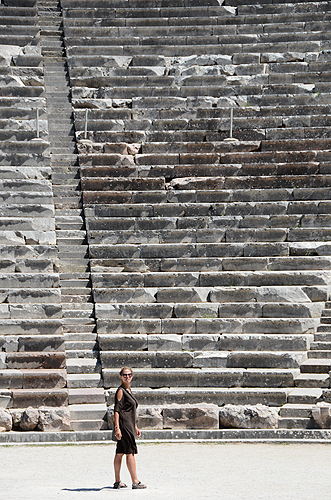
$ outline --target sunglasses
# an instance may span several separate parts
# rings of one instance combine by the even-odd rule
[[[126,377],[131,378],[132,376],[131,372],[130,374],[122,374],[122,377]]]

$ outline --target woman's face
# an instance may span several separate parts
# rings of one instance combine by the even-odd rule
[[[128,370],[126,370],[122,373],[121,378],[123,382],[125,382],[130,383],[132,379],[133,373]]]

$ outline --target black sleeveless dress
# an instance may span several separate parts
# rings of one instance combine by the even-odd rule
[[[119,424],[122,436],[121,440],[117,441],[116,454],[138,454],[135,438],[136,434],[135,426],[136,424],[136,408],[138,407],[138,403],[135,397],[121,385],[117,390],[115,396],[114,412],[119,413]],[[120,388],[123,394],[120,401],[117,400],[117,395]]]

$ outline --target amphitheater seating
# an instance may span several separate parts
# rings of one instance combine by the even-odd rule
[[[153,0],[147,4],[142,0],[60,0],[79,162],[78,171],[72,125],[68,81],[54,74],[65,66],[59,21],[45,25],[40,12],[58,9],[52,0],[8,0],[0,3],[0,325],[0,406],[14,407],[70,405],[73,430],[104,428],[104,391],[100,386],[99,370],[111,405],[121,365],[133,366],[135,391],[142,406],[176,403],[261,403],[280,408],[280,427],[311,427],[311,410],[330,386],[331,181],[330,98],[331,84],[329,26],[331,11],[327,2],[259,2],[252,5],[246,0]]]
[[[0,406],[19,408],[47,405],[56,406],[68,404],[68,395],[66,387],[66,363],[62,330],[62,313],[58,271],[58,251],[56,246],[54,208],[50,163],[42,62],[36,4],[35,0],[11,1],[0,4],[0,163],[1,167],[0,192],[1,205],[0,212],[0,236],[1,296],[0,313],[1,317],[0,352]],[[37,108],[39,112],[39,134],[37,124]]]
[[[247,402],[284,406],[282,426],[293,425],[292,405],[317,402],[323,385],[329,385],[329,375],[304,375],[321,338],[316,332],[329,295],[330,275],[330,133],[328,129],[330,97],[328,22],[330,16],[327,5],[314,2],[245,5],[243,1],[225,2],[202,1],[191,4],[177,0],[156,0],[148,8],[139,0],[115,0],[110,4],[103,0],[62,0],[65,40],[72,91],[92,277],[103,378],[111,402],[119,365],[130,364],[135,370],[140,402],[147,404],[209,401],[217,404]],[[308,425],[307,412],[297,425]],[[231,108],[233,112],[233,138],[230,132]]]

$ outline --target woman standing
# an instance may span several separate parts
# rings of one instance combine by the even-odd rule
[[[123,367],[120,372],[121,384],[117,390],[115,396],[114,417],[115,433],[117,440],[116,454],[114,461],[115,479],[114,488],[116,489],[128,487],[120,480],[120,474],[123,455],[126,454],[126,462],[132,481],[132,489],[145,489],[147,486],[139,481],[137,477],[135,456],[138,452],[135,440],[135,436],[140,437],[141,433],[136,424],[136,410],[138,403],[136,399],[132,394],[130,386],[133,375],[131,368]]]

